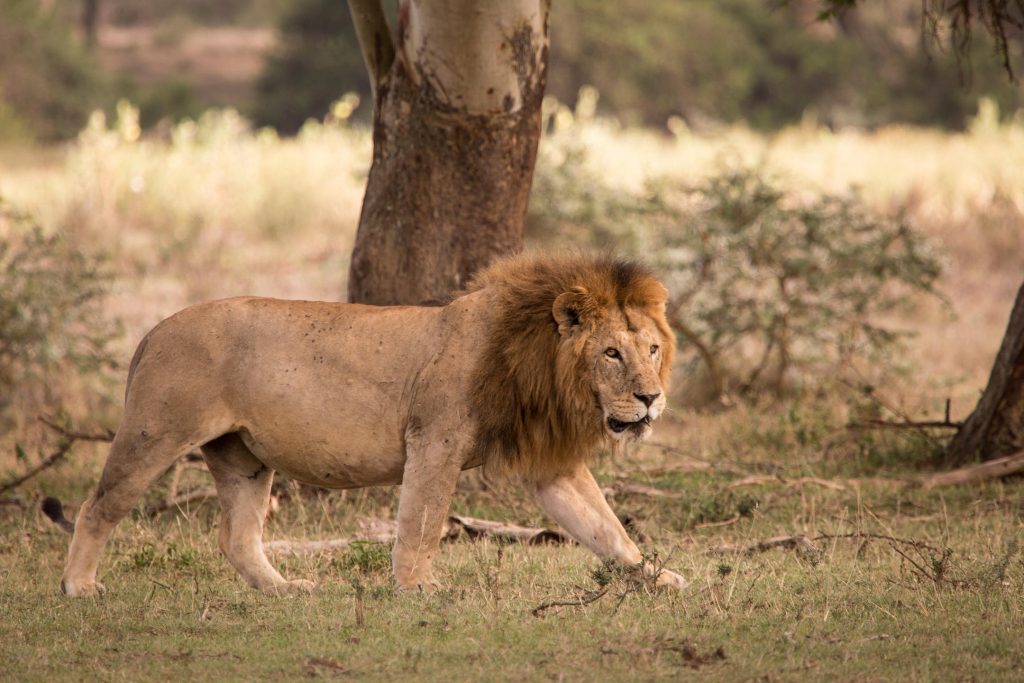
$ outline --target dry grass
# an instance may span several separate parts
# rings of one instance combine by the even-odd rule
[[[111,594],[96,602],[66,602],[55,591],[67,540],[35,510],[42,493],[80,502],[96,479],[105,447],[77,446],[72,462],[41,474],[19,492],[25,507],[0,506],[0,601],[10,614],[0,627],[4,675],[18,680],[79,678],[85,670],[104,678],[327,676],[487,679],[588,678],[851,679],[1019,678],[1024,652],[1018,636],[1024,619],[1024,567],[1017,548],[1024,496],[1014,481],[928,494],[885,482],[931,463],[935,445],[917,434],[850,433],[844,425],[855,396],[839,393],[713,412],[673,410],[655,433],[658,443],[597,464],[602,483],[627,480],[679,492],[677,499],[619,493],[615,507],[641,520],[652,542],[694,585],[681,595],[631,593],[617,604],[625,583],[589,606],[531,617],[531,607],[590,588],[596,562],[580,549],[507,547],[458,541],[439,558],[447,589],[431,598],[393,596],[387,569],[373,557],[331,556],[283,560],[284,571],[323,583],[317,596],[274,601],[247,591],[215,550],[215,503],[121,525],[102,573]],[[295,140],[248,132],[231,113],[173,130],[169,140],[138,139],[128,111],[112,131],[97,123],[61,155],[0,157],[0,195],[90,248],[110,254],[118,277],[107,312],[124,320],[125,332],[115,351],[125,362],[138,339],[158,320],[194,301],[243,293],[335,300],[343,291],[370,149],[368,133],[335,123],[309,127]],[[989,112],[965,135],[906,129],[831,133],[808,124],[767,138],[736,128],[709,137],[628,130],[562,112],[558,129],[543,142],[545,165],[571,140],[584,139],[603,175],[627,192],[655,173],[695,182],[732,158],[760,164],[810,192],[859,186],[875,209],[898,212],[940,244],[948,264],[941,283],[953,311],[925,303],[902,321],[913,330],[906,376],[891,376],[882,388],[887,400],[917,414],[936,416],[946,395],[954,399],[954,419],[969,410],[987,374],[1024,268],[1024,125],[995,125]],[[289,488],[291,498],[269,524],[269,538],[346,535],[358,514],[394,514],[393,491],[368,491],[305,499]],[[711,557],[706,549],[780,534],[877,533],[926,541],[936,552],[854,538],[817,541],[815,553],[775,550],[751,556]],[[468,483],[455,504],[458,512],[534,525],[543,518],[519,491],[486,492]],[[90,412],[83,392],[121,390],[71,380],[63,396],[77,422],[117,426],[117,410]],[[33,448],[51,436],[29,430],[0,436],[0,473],[25,469],[12,455],[15,440]],[[782,474],[780,482],[736,487],[743,475]],[[789,482],[802,476],[837,481],[839,488]]]

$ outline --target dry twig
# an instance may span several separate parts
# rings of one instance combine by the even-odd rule
[[[609,586],[604,586],[603,588],[583,591],[574,598],[569,600],[558,600],[546,602],[533,608],[530,612],[536,617],[543,617],[546,611],[553,608],[566,606],[579,607],[585,606],[594,602],[600,599],[609,592]]]
[[[739,546],[731,544],[727,544],[708,549],[707,553],[714,555],[752,555],[758,553],[765,552],[774,548],[797,549],[802,549],[815,555],[820,554],[820,550],[809,541],[804,534],[771,537],[747,546]]]
[[[846,486],[836,481],[817,478],[815,477],[801,477],[788,479],[779,475],[752,475],[734,481],[729,483],[730,488],[752,485],[757,485],[771,483],[779,483],[788,486],[795,486],[814,485],[835,490],[845,490]]]

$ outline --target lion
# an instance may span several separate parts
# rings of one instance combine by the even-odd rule
[[[214,479],[221,509],[217,543],[229,562],[251,587],[276,594],[313,589],[311,581],[284,579],[263,553],[262,533],[274,472],[320,487],[343,488],[401,484],[392,567],[397,588],[432,590],[440,584],[431,570],[460,471],[481,466],[521,480],[544,511],[580,543],[600,557],[639,567],[662,586],[683,587],[682,576],[647,563],[605,500],[587,464],[600,443],[644,439],[663,410],[675,343],[665,317],[666,289],[645,267],[629,260],[578,255],[519,255],[498,261],[480,273],[462,293],[445,306],[377,306],[243,297],[193,305],[160,322],[139,344],[128,371],[124,414],[95,492],[79,509],[60,586],[67,596],[93,596],[103,590],[95,578],[102,551],[114,528],[153,482],[179,458],[198,447]]]

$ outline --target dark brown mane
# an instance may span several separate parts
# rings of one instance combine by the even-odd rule
[[[661,372],[662,385],[666,387],[675,340],[664,318],[666,291],[647,267],[634,261],[607,256],[522,254],[494,264],[476,276],[467,290],[491,289],[498,312],[481,364],[474,373],[474,403],[478,425],[477,440],[487,468],[520,473],[531,478],[552,476],[587,458],[605,435],[590,382],[590,370],[582,354],[584,339],[572,345],[561,336],[552,311],[556,297],[567,292],[585,292],[594,309],[584,312],[598,322],[606,312],[629,305],[644,309],[655,322],[664,340],[665,354]]]

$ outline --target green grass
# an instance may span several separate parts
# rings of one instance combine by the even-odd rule
[[[803,447],[788,411],[766,409],[755,414],[726,413],[698,418],[708,434],[719,424],[718,442],[744,437],[741,427],[776,435],[733,456],[751,471],[829,478],[843,489],[778,482],[738,487],[736,471],[685,472],[684,461],[647,446],[618,461],[606,458],[596,463],[601,482],[628,480],[684,493],[677,499],[618,493],[615,508],[638,519],[650,540],[643,546],[692,580],[683,593],[649,592],[614,577],[607,594],[589,605],[554,608],[534,617],[532,608],[552,600],[568,601],[597,586],[594,573],[600,562],[578,547],[532,547],[461,540],[444,546],[437,564],[446,587],[435,595],[394,594],[386,547],[366,543],[335,554],[274,560],[287,576],[319,581],[316,594],[272,599],[243,586],[216,549],[216,502],[150,520],[137,515],[120,525],[100,574],[109,592],[98,600],[67,600],[57,588],[68,539],[36,511],[37,499],[25,493],[26,509],[0,506],[0,581],[2,678],[13,680],[124,679],[219,680],[316,676],[367,679],[521,680],[526,679],[888,680],[1019,679],[1024,665],[1024,567],[1020,543],[1024,492],[1014,481],[927,492],[871,479],[848,480],[855,444],[821,456],[830,427],[818,424]],[[290,485],[282,509],[268,523],[267,538],[343,536],[354,528],[355,515],[388,515],[394,511],[394,491],[382,490],[304,497]],[[838,534],[850,532],[917,539],[935,550],[865,538],[814,540],[818,552],[777,549],[751,555],[709,555],[709,549],[728,544],[745,545],[780,534]],[[455,508],[532,524],[543,518],[519,491],[465,486]],[[96,468],[91,460],[41,475],[36,486],[74,496]],[[665,426],[658,438],[696,453],[702,435]],[[889,468],[907,474],[893,458],[920,458],[902,437],[890,437]],[[206,475],[190,471],[188,486]]]

